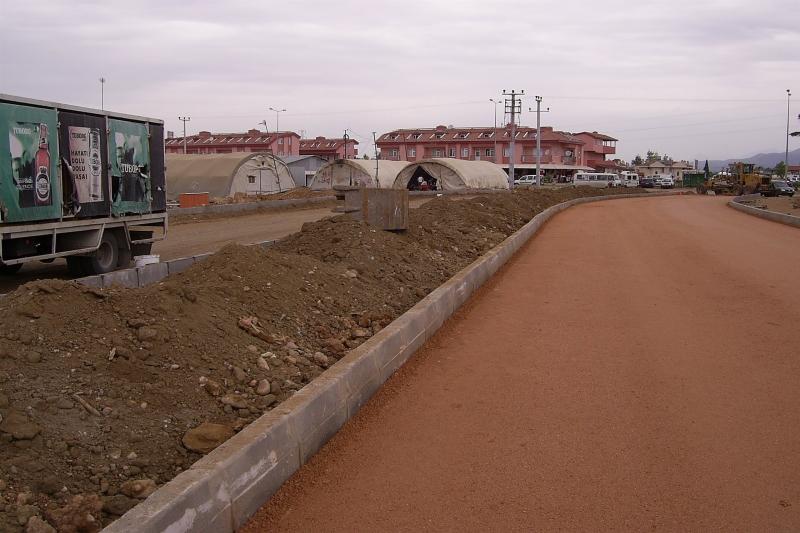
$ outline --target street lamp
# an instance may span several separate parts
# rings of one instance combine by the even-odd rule
[[[789,134],[790,120],[790,101],[791,93],[790,89],[786,89],[787,97],[787,111],[786,134],[786,139],[785,156],[784,163],[786,169],[784,175],[785,176],[788,171],[788,167],[789,163],[788,159],[789,145],[789,140],[790,132]]]
[[[101,110],[104,110],[104,85],[106,81],[106,77],[100,77],[99,80],[101,84]]]
[[[276,133],[280,133],[279,122],[279,114],[286,111],[286,109],[278,109],[271,107],[268,109],[276,113]]]
[[[494,104],[494,136],[495,140],[494,147],[494,158],[496,164],[498,160],[497,146],[498,142],[497,141],[497,105],[504,103],[502,102],[491,98],[488,100]]]

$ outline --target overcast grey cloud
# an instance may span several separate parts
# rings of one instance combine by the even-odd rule
[[[94,107],[100,106],[100,76],[106,77],[106,108],[165,119],[168,129],[180,130],[179,115],[191,115],[190,130],[234,131],[249,129],[265,118],[272,128],[276,121],[268,106],[288,109],[281,117],[281,129],[305,130],[308,135],[339,135],[348,127],[362,144],[361,151],[371,152],[371,134],[400,127],[492,124],[494,111],[487,99],[499,96],[502,89],[525,89],[532,107],[534,94],[542,94],[551,110],[542,121],[560,130],[600,130],[619,138],[618,153],[628,159],[651,148],[680,159],[741,157],[761,151],[782,151],[785,142],[786,88],[794,88],[800,105],[800,13],[795,0],[707,0],[567,2],[464,0],[409,0],[404,2],[328,1],[192,1],[169,3],[158,1],[32,1],[0,0],[0,92]],[[798,104],[792,114],[792,129],[800,129]],[[535,124],[534,114],[524,113],[522,123]]]

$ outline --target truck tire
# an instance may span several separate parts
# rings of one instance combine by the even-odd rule
[[[6,276],[15,275],[22,267],[22,263],[18,264],[11,265],[1,264],[0,267],[0,275]]]
[[[100,245],[97,250],[86,258],[86,265],[90,274],[101,274],[111,272],[117,268],[119,259],[119,244],[115,235],[111,232],[106,231],[103,235],[101,239]]]

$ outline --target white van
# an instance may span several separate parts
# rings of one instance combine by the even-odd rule
[[[599,188],[604,188],[613,187],[614,180],[617,176],[611,173],[595,173],[579,172],[575,174],[573,181],[574,186],[585,186]]]
[[[624,171],[620,173],[620,178],[622,183],[624,187],[629,188],[634,188],[639,186],[639,178],[637,172],[628,171]]]
[[[541,175],[538,180],[536,175],[532,174],[528,175],[524,175],[514,180],[514,185],[523,185],[534,186],[541,185]]]

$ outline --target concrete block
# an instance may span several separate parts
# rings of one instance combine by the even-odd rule
[[[399,355],[403,353],[406,347],[406,337],[403,330],[409,325],[398,323],[398,319],[396,319],[376,335],[370,339],[369,343],[372,350],[370,356],[373,360],[379,374],[381,383],[385,381],[391,373],[391,371],[387,376],[382,369]]]
[[[128,269],[120,270],[101,275],[103,287],[109,287],[116,285],[128,288],[134,288],[139,287],[139,278],[137,269],[133,268],[134,269]]]
[[[88,287],[99,288],[103,287],[103,280],[102,276],[97,275],[95,276],[90,276],[78,279],[78,283]]]
[[[181,272],[187,269],[194,264],[194,260],[191,256],[186,258],[182,258],[169,261],[165,263],[168,269],[168,274],[171,275]]]
[[[208,258],[212,255],[214,255],[211,253],[202,253],[204,254],[200,254],[192,256],[193,260],[196,262],[200,262]]]
[[[376,359],[373,354],[379,343],[375,343],[371,340],[352,351],[326,372],[336,372],[344,382],[347,392],[348,419],[353,416],[379,388],[383,382],[376,363]]]
[[[280,412],[273,411],[262,416],[228,441],[193,465],[192,469],[204,471],[209,475],[224,478],[229,491],[231,503],[231,513],[234,529],[241,527],[247,520],[300,466],[299,444],[290,429],[289,419],[291,415]]]
[[[139,279],[139,286],[144,287],[159,282],[169,275],[167,263],[156,263],[137,268]]]
[[[304,463],[330,439],[347,420],[347,391],[342,380],[330,378],[323,374],[307,385],[281,406],[290,412],[289,423],[292,432],[299,443],[300,463]]]
[[[118,520],[104,529],[104,533],[127,533],[134,531],[139,533],[186,532],[218,532],[225,533],[233,531],[230,498],[223,476],[208,475],[207,471],[190,469],[180,474]]]

